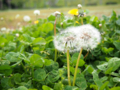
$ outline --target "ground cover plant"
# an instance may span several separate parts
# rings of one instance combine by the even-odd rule
[[[21,28],[22,29],[17,29],[13,31],[6,32],[6,30],[2,30],[0,33],[0,89],[3,90],[120,90],[120,80],[120,15],[116,15],[116,11],[113,11],[110,17],[103,15],[103,17],[99,18],[96,16],[87,16],[87,11],[83,10],[82,6],[78,5],[79,9],[74,9],[69,11],[70,14],[73,14],[73,18],[65,17],[63,13],[57,12],[51,15],[44,19],[40,18],[37,18],[39,11],[36,11],[35,15],[36,15],[36,20],[35,24],[31,24],[29,16],[25,20],[28,25]],[[86,46],[81,43],[83,38],[88,41],[92,36],[86,35],[81,37],[81,41],[78,39],[74,38],[74,32],[66,32],[66,29],[72,29],[70,28],[77,29],[74,27],[80,27],[87,24],[91,25],[100,32],[101,39],[97,43],[94,48],[89,47],[89,45]],[[56,48],[56,40],[60,40],[62,36],[62,41],[57,43],[58,46],[62,45],[63,50]],[[81,46],[86,49],[81,50]],[[90,34],[94,36],[94,34]],[[85,26],[88,27],[90,26]]]

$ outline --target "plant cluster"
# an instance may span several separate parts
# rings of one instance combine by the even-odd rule
[[[28,26],[24,26],[21,30],[17,29],[13,31],[6,33],[3,32],[5,29],[0,33],[0,89],[3,90],[120,90],[120,80],[120,16],[113,11],[110,17],[104,16],[101,18],[94,16],[88,16],[84,17],[86,12],[80,8],[72,11],[72,12],[76,13],[78,10],[78,14],[75,14],[72,19],[67,17],[62,13],[58,13],[54,15],[50,15],[47,19],[38,19],[34,25],[29,23],[28,22]],[[67,55],[67,60],[66,58]],[[68,77],[69,74],[69,79]]]

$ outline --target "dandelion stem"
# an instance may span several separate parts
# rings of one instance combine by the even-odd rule
[[[54,24],[54,36],[56,36],[56,25],[57,19],[56,17]]]
[[[56,17],[54,24],[54,36],[56,36],[56,23],[57,19]],[[55,55],[54,60],[56,63],[57,57],[57,49],[55,49]]]
[[[71,87],[70,75],[70,71],[69,60],[69,50],[67,50],[67,66],[68,78],[68,82]]]
[[[84,59],[88,56],[89,52],[89,50],[86,55],[85,54]]]
[[[83,17],[81,17],[81,23],[83,26]]]
[[[78,66],[82,52],[83,48],[81,48],[77,61],[75,70],[73,82],[73,86],[75,86],[76,77],[77,73]]]
[[[57,49],[55,49],[55,56],[54,60],[56,63],[57,57]]]

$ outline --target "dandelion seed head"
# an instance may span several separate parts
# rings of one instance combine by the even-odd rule
[[[76,33],[75,33],[72,31],[76,28],[74,27],[69,27],[71,28],[67,28],[65,31],[61,31],[59,34],[54,37],[54,44],[55,48],[59,50],[60,51],[67,52],[65,51],[69,50],[69,52],[73,52],[81,50],[80,49],[78,41],[77,40],[79,39],[76,39]]]
[[[82,8],[82,5],[80,4],[78,4],[78,8]]]
[[[15,17],[16,19],[20,17],[20,15],[18,13]]]
[[[23,17],[23,20],[26,22],[28,22],[32,19],[27,15]]]
[[[17,36],[15,37],[19,37],[19,33],[14,34]]]
[[[102,24],[100,22],[99,27],[102,27]]]
[[[1,17],[1,21],[5,20],[3,19],[5,18]]]
[[[35,10],[34,13],[36,15],[40,15],[40,11],[39,10]]]
[[[7,30],[6,27],[2,27],[1,30],[2,31],[6,31]]]
[[[58,18],[61,14],[61,12],[57,11],[52,14],[57,17],[58,15]]]
[[[85,49],[87,50],[88,49],[94,49],[98,44],[101,40],[100,32],[94,27],[92,25],[86,24],[88,25],[83,25],[79,27],[78,26],[79,30],[78,34],[79,32],[78,37],[79,39],[80,37],[79,42],[81,43],[80,46]]]

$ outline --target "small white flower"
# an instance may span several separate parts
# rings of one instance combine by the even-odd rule
[[[19,22],[18,21],[17,26],[20,26],[22,24]]]
[[[15,37],[19,37],[19,33],[14,34],[17,36]]]
[[[55,16],[60,16],[61,14],[61,12],[57,11],[52,14]]]
[[[100,22],[99,27],[102,27],[102,24]]]
[[[40,11],[39,10],[35,10],[34,13],[36,15],[40,15]]]
[[[6,27],[2,27],[1,30],[2,31],[6,31],[7,30]]]
[[[82,8],[82,5],[80,4],[78,4],[78,8]]]
[[[60,24],[62,27],[63,23],[63,22],[61,22]]]
[[[15,17],[16,19],[19,18],[20,15],[18,13]]]
[[[21,32],[23,28],[21,27],[19,29]]]
[[[32,19],[30,17],[26,15],[26,16],[23,17],[23,20],[26,22],[30,21]]]
[[[3,19],[5,18],[1,17],[1,21],[5,20]]]

